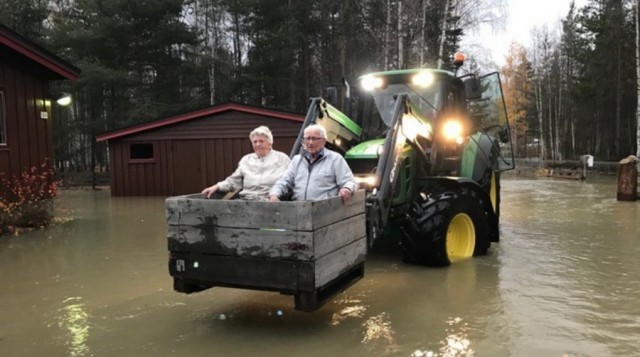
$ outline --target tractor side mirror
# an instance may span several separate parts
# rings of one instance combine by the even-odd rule
[[[339,102],[339,92],[337,87],[335,86],[330,86],[325,88],[325,100],[331,104],[334,105]]]
[[[350,115],[351,108],[350,107],[350,88],[347,82],[345,80],[343,84],[335,84],[325,87],[324,94],[323,98],[330,104],[335,107],[339,110],[348,115]]]
[[[500,142],[504,143],[508,143],[509,141],[509,128],[510,127],[506,126],[502,128],[501,128],[498,134]]]
[[[480,81],[475,75],[464,78],[464,86],[466,99],[480,99],[482,96],[482,89]]]

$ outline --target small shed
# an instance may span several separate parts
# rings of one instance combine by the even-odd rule
[[[204,109],[129,127],[101,134],[96,137],[97,142],[108,141],[110,169],[111,196],[173,196],[200,192],[204,188],[222,180],[233,172],[242,156],[252,152],[249,134],[253,129],[261,125],[268,125],[274,136],[274,148],[289,155],[304,120],[304,115],[278,111],[235,103],[226,103]]]
[[[26,169],[41,165],[46,161],[53,164],[52,105],[49,90],[49,82],[53,80],[76,80],[80,70],[0,23],[0,172],[6,176],[17,176]]]

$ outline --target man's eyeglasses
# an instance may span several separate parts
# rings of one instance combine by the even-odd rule
[[[324,140],[324,138],[318,137],[304,137],[303,139],[308,142],[315,141],[317,142],[318,141]]]

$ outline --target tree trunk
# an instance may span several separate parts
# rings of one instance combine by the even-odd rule
[[[437,68],[440,69],[443,67],[444,45],[446,41],[446,34],[447,24],[448,12],[449,4],[450,0],[446,0],[444,9],[443,14],[442,27],[438,56],[438,61]]]
[[[601,154],[602,153],[600,148],[602,139],[601,136],[602,136],[600,128],[600,121],[599,104],[596,104],[596,113],[594,116],[594,121],[596,125],[595,131],[594,134],[595,137],[594,152],[597,153]]]
[[[241,76],[242,60],[240,37],[241,35],[240,21],[239,17],[237,13],[235,13],[233,22],[234,24],[234,51],[235,59],[235,80],[239,80]]]
[[[209,85],[209,104],[214,106],[216,93],[215,80],[216,78],[215,65],[217,53],[216,52],[216,48],[218,44],[218,38],[217,21],[213,21],[213,38],[209,38],[209,32],[210,26],[209,19],[215,19],[215,10],[207,5],[206,18],[207,20],[205,29],[207,38],[206,44],[208,45],[210,52],[210,56],[209,79],[208,77]]]
[[[385,25],[385,32],[383,37],[384,45],[383,43],[384,59],[384,69],[387,70],[389,69],[389,43],[391,24],[391,0],[387,0],[387,13]]]
[[[424,67],[425,42],[426,17],[427,1],[427,0],[423,0],[422,3],[422,16],[421,31],[420,52],[420,67]]]
[[[640,4],[640,0],[636,1],[636,36],[635,40],[636,50],[636,66],[637,82],[636,86],[637,94],[636,122],[636,157],[640,157],[640,25],[639,23],[640,19],[639,10]]]
[[[616,104],[616,114],[615,139],[614,143],[615,147],[615,154],[618,159],[621,155],[621,112],[622,90],[622,70],[621,65],[622,61],[621,54],[621,41],[617,41],[616,48],[616,92],[615,96]]]
[[[547,90],[548,96],[547,100],[548,104],[548,115],[549,137],[549,149],[551,156],[552,161],[557,159],[555,149],[554,151],[555,145],[555,140],[553,126],[553,112],[552,101],[551,78],[552,77],[548,76],[547,81]]]
[[[538,118],[539,130],[539,141],[540,155],[540,159],[544,160],[546,157],[545,142],[544,137],[542,107],[542,87],[541,83],[539,79],[537,79],[534,85],[536,87],[534,88],[535,98],[536,110]]]
[[[403,67],[403,35],[402,22],[403,24],[402,17],[402,1],[398,1],[398,23],[397,27],[398,31],[397,37],[398,43],[398,60],[397,69],[402,69]]]
[[[556,104],[555,117],[555,146],[554,148],[556,153],[556,157],[560,160],[563,160],[562,155],[560,151],[561,143],[560,144],[561,139],[560,132],[561,110],[562,102],[562,88],[560,84],[558,87],[558,95]]]
[[[576,155],[576,146],[575,121],[573,113],[571,116],[570,128],[571,132],[571,146],[572,154],[575,155]]]

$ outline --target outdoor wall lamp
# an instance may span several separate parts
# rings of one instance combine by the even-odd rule
[[[63,106],[67,106],[71,104],[72,100],[71,95],[68,93],[63,93],[61,97],[55,101],[60,105]]]

